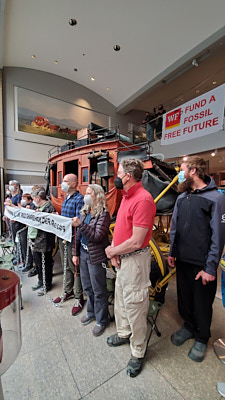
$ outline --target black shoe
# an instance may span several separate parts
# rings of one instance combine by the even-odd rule
[[[126,371],[128,376],[132,377],[136,377],[141,371],[143,366],[143,362],[144,358],[138,358],[134,356],[131,355],[131,357],[128,363],[127,367],[127,371]]]
[[[116,347],[124,344],[129,343],[129,337],[127,338],[123,338],[118,336],[118,334],[114,334],[107,338],[107,344],[111,347]]]
[[[29,274],[28,272],[28,277],[32,277],[38,274],[38,272],[36,268],[32,268],[34,269],[30,270]]]
[[[33,266],[29,266],[22,268],[21,272],[22,271],[23,272],[27,272],[31,270],[32,268],[33,270]]]

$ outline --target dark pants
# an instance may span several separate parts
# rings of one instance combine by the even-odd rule
[[[24,262],[26,261],[27,247],[28,246],[27,239],[27,227],[26,229],[22,231],[19,235],[21,247],[22,257]],[[33,265],[33,258],[32,253],[30,248],[29,246],[28,260],[27,265],[28,267],[32,267]]]
[[[106,284],[106,271],[101,264],[95,265],[90,262],[89,254],[81,247],[80,254],[80,268],[81,280],[83,289],[87,296],[87,317],[95,317],[97,322],[103,325],[107,325],[108,321],[108,296]]]
[[[46,285],[46,289],[49,290],[51,289],[52,279],[52,274],[53,266],[54,262],[52,256],[52,252],[53,251],[44,253],[45,261],[45,269]],[[38,272],[38,280],[41,286],[43,286],[43,282],[42,263],[42,253],[40,252],[35,252],[34,250],[33,254],[33,258]]]
[[[215,297],[217,285],[217,279],[204,285],[201,278],[194,280],[198,272],[203,269],[202,267],[192,264],[182,262],[177,260],[176,264],[178,305],[178,309],[184,321],[184,326],[191,332],[192,332],[196,340],[202,343],[207,343],[210,336],[210,329],[212,318],[212,305]]]

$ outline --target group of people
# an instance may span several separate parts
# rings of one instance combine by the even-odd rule
[[[60,240],[60,250],[62,261],[67,254],[66,264],[65,289],[63,297],[57,297],[54,301],[58,303],[75,297],[75,303],[72,309],[72,316],[81,313],[84,304],[83,291],[87,297],[86,313],[80,318],[83,325],[96,321],[92,331],[94,336],[101,336],[108,324],[108,299],[106,283],[106,267],[109,260],[117,272],[115,287],[115,311],[116,333],[107,338],[107,343],[111,348],[129,343],[131,350],[131,357],[128,363],[126,372],[131,377],[136,377],[142,370],[147,344],[147,316],[149,304],[149,296],[151,257],[149,242],[152,235],[156,206],[150,193],[145,190],[142,184],[143,162],[137,159],[124,159],[120,162],[114,187],[122,191],[122,199],[117,216],[112,243],[109,243],[108,232],[111,218],[107,207],[105,193],[100,185],[92,184],[88,185],[84,198],[77,189],[77,176],[73,174],[64,175],[61,187],[67,194],[63,203],[61,215],[71,218],[73,227],[73,241],[66,243]],[[193,338],[194,343],[188,355],[193,361],[201,362],[204,358],[209,338],[212,315],[212,306],[216,291],[216,273],[224,246],[225,232],[225,197],[218,191],[213,179],[206,175],[206,162],[198,157],[190,158],[181,164],[178,189],[181,193],[176,202],[171,223],[171,247],[168,263],[172,268],[177,267],[177,290],[179,311],[184,321],[184,326],[170,337],[174,346],[180,346],[187,340]],[[51,234],[38,230],[33,237],[34,244],[33,255],[35,264],[38,269],[37,289],[42,287],[41,263],[40,250],[45,253],[46,283],[47,290],[52,276],[52,244]],[[54,212],[54,208],[43,190],[38,189],[32,193],[34,205],[39,211]]]
[[[147,139],[151,142],[155,141],[156,139],[160,139],[162,134],[163,116],[166,112],[162,104],[159,104],[157,110],[154,107],[152,114],[148,111],[146,111],[144,121],[143,119],[142,124],[145,124],[146,128],[146,133]]]

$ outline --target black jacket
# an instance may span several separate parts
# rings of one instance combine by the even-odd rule
[[[76,232],[76,250],[74,244],[72,247],[72,254],[79,256],[80,254],[80,246],[81,234],[85,235],[87,240],[87,244],[90,260],[92,264],[107,263],[107,257],[105,253],[105,249],[109,244],[108,231],[110,223],[111,218],[108,212],[103,211],[98,217],[92,217],[88,225],[84,222],[85,216],[81,216],[81,224],[77,227]]]
[[[206,178],[207,186],[202,189],[191,192],[184,192],[177,199],[173,213],[170,234],[171,244],[170,255],[177,258],[181,261],[201,266],[204,271],[216,277],[217,269],[221,256],[225,242],[225,196],[218,192],[217,188],[213,179],[208,176]]]

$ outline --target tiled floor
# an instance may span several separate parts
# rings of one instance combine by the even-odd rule
[[[82,326],[80,319],[85,311],[81,315],[74,317],[70,315],[74,300],[67,301],[61,308],[56,308],[44,297],[38,297],[36,293],[32,292],[31,287],[36,281],[36,277],[28,278],[26,273],[22,277],[23,283],[22,293],[23,299],[23,308],[21,312],[22,328],[22,348],[15,362],[2,377],[2,383],[5,400],[72,400],[85,399],[112,400],[117,399],[128,400],[217,400],[222,398],[217,391],[216,385],[218,381],[225,382],[225,365],[216,356],[213,349],[213,344],[216,339],[225,337],[225,311],[219,298],[215,298],[212,328],[212,336],[209,343],[205,360],[199,364],[194,362],[187,357],[188,352],[194,340],[189,341],[180,347],[173,346],[170,340],[170,336],[182,323],[177,310],[176,299],[176,285],[175,278],[170,282],[166,295],[166,302],[161,311],[158,320],[158,326],[162,333],[162,337],[158,337],[153,332],[142,373],[134,379],[130,378],[126,375],[126,366],[130,356],[130,349],[128,345],[116,348],[107,347],[106,337],[115,332],[115,324],[111,323],[102,336],[97,338],[92,335],[92,330],[94,322],[87,326]],[[53,298],[61,294],[62,286],[62,270],[57,253],[55,259],[53,289],[49,293]]]

